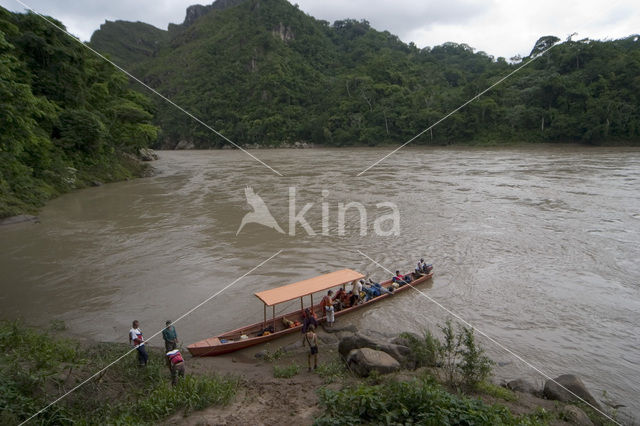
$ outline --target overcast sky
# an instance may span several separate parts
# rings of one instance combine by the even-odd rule
[[[598,0],[563,1],[559,0],[449,0],[445,1],[425,0],[297,0],[301,10],[317,18],[333,22],[340,18],[367,19],[375,29],[388,31],[399,36],[405,42],[414,42],[418,47],[433,46],[449,41],[463,43],[494,56],[512,57],[518,54],[527,56],[539,36],[554,35],[564,39],[573,32],[578,32],[578,38],[613,39],[640,33],[640,7],[637,0],[604,1]],[[39,0],[20,0],[37,11],[54,17],[62,21],[72,33],[85,40],[106,20],[144,21],[166,30],[168,22],[179,23],[184,20],[186,6],[197,3],[193,0],[61,0],[57,1]],[[24,11],[25,7],[15,0],[0,0],[0,5],[12,11]]]

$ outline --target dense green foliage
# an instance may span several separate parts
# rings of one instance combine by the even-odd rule
[[[100,376],[38,416],[37,424],[153,424],[178,412],[187,413],[210,406],[228,404],[234,396],[239,385],[238,378],[210,376],[187,376],[174,387],[170,385],[169,373],[161,352],[152,350],[150,354],[150,362],[146,368],[138,368],[134,352]],[[26,327],[16,322],[0,322],[0,425],[13,425],[25,420],[79,382],[105,366],[130,349],[124,345],[102,344],[89,348],[81,348],[77,342],[58,338]]]
[[[14,14],[0,7],[0,218],[32,210],[56,194],[94,183],[124,179],[140,172],[140,167],[134,157],[123,155],[131,153],[157,139],[157,127],[151,124],[153,106],[145,96],[129,88],[128,80],[107,63],[91,54],[76,41],[33,14]]]
[[[417,368],[424,367],[434,367],[441,363],[442,353],[442,346],[439,340],[432,335],[430,331],[426,330],[422,338],[411,333],[401,333],[400,336],[406,340],[413,356]]]
[[[498,405],[487,405],[480,400],[449,393],[430,377],[423,377],[406,382],[391,381],[375,385],[362,384],[338,390],[320,388],[319,395],[325,414],[316,420],[316,425],[354,425],[366,423],[379,424],[471,425],[512,425],[545,424],[536,415],[517,417],[512,415],[505,407]]]
[[[390,33],[373,30],[366,21],[344,20],[331,24],[310,17],[285,0],[249,0],[231,3],[225,8],[200,9],[201,13],[161,34],[140,23],[107,23],[92,36],[92,43],[133,70],[154,87],[239,144],[277,145],[284,142],[305,141],[334,146],[404,142],[518,67],[525,58],[511,62],[479,52],[466,45],[453,43],[422,49],[404,43]],[[497,87],[416,140],[415,144],[438,143],[503,141],[612,143],[632,143],[640,141],[640,43],[635,35],[625,39],[610,41],[579,40],[562,43]],[[200,147],[221,146],[225,141],[159,99],[157,123],[162,127],[164,147],[173,147],[180,140],[190,140]],[[553,44],[558,38],[542,37],[534,47],[532,55]]]

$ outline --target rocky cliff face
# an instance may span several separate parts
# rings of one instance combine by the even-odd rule
[[[187,7],[185,19],[182,25],[186,27],[190,26],[198,19],[206,14],[212,10],[223,10],[228,8],[233,7],[241,3],[246,0],[216,0],[213,4],[205,6],[201,5],[194,5]]]

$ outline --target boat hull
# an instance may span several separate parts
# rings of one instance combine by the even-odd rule
[[[301,333],[302,325],[289,328],[284,328],[282,320],[284,318],[302,323],[303,309],[278,316],[265,322],[261,322],[245,326],[192,344],[187,347],[192,356],[215,356],[233,352],[249,347],[265,343],[295,332]],[[354,306],[335,312],[336,318],[380,301],[401,292],[406,291],[413,286],[421,284],[433,277],[433,270],[431,272],[416,279],[408,285],[404,285],[394,290],[393,294],[384,294]],[[244,339],[239,336],[255,334],[261,331],[271,325],[275,331],[271,334],[260,336],[252,336]],[[315,304],[313,309],[319,319],[320,324],[327,319],[323,316],[320,304]],[[389,280],[380,284],[387,289],[393,283]],[[223,339],[228,341],[223,344]]]

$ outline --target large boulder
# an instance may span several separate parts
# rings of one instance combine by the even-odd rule
[[[376,371],[380,374],[387,374],[396,371],[400,369],[400,363],[387,353],[369,348],[361,348],[357,349],[353,349],[348,355],[346,360],[347,364],[351,371],[360,376],[365,377],[369,375],[372,371]]]
[[[548,380],[545,384],[543,393],[545,397],[552,400],[556,400],[564,402],[577,402],[581,400],[578,397],[592,405],[600,409],[600,405],[590,393],[580,378],[571,374],[566,374],[558,377],[553,380]],[[567,389],[573,393],[568,392],[566,389]]]
[[[378,343],[368,337],[364,336],[360,334],[353,334],[341,338],[339,343],[338,350],[341,356],[346,359],[350,352],[355,349],[364,348],[378,349]]]
[[[409,348],[405,346],[380,342],[360,334],[354,334],[341,338],[338,347],[338,351],[345,360],[353,349],[367,348],[384,352],[391,356],[405,368],[411,369],[415,368],[415,361],[414,361]]]
[[[174,149],[177,150],[186,150],[193,149],[195,148],[195,144],[193,142],[186,140],[180,140],[176,145]]]
[[[593,423],[584,411],[578,407],[574,405],[567,405],[563,407],[562,413],[564,418],[573,424],[584,426],[593,426]]]
[[[392,344],[384,344],[379,346],[379,350],[383,351],[391,356],[399,362],[403,368],[412,370],[416,368],[416,363],[411,351],[409,347],[400,345]]]
[[[0,219],[0,226],[5,225],[9,225],[26,222],[32,222],[36,223],[40,221],[39,220],[37,216],[27,215],[21,214],[23,215],[12,216],[2,219]]]
[[[526,379],[521,378],[515,380],[509,381],[506,385],[507,388],[513,391],[532,394],[538,396],[542,393],[540,391],[533,383]]]
[[[140,148],[138,153],[141,160],[144,161],[154,161],[158,159],[158,155],[152,149],[146,148]]]

